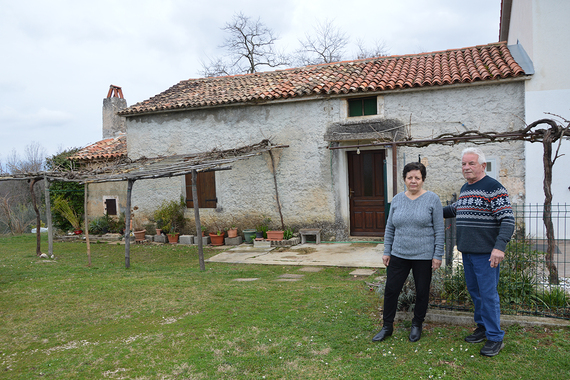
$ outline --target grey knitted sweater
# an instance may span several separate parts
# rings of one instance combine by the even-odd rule
[[[398,194],[393,198],[385,231],[384,242],[384,255],[393,255],[403,259],[420,260],[442,259],[444,250],[444,228],[443,209],[440,199],[435,193],[428,191],[414,200],[409,199],[403,192]]]

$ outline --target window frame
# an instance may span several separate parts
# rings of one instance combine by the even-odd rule
[[[348,112],[347,114],[349,118],[354,117],[373,116],[378,115],[378,106],[377,101],[378,103],[377,95],[372,97],[366,97],[347,99]],[[360,108],[360,112],[357,114],[353,114],[353,110],[357,109]],[[372,107],[371,106],[373,103],[374,113],[370,113],[369,111]]]

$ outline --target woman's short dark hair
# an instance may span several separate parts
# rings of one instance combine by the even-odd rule
[[[405,165],[403,171],[403,179],[405,180],[407,173],[414,170],[419,170],[422,176],[422,180],[425,181],[426,177],[426,169],[424,165],[420,162],[412,162]]]

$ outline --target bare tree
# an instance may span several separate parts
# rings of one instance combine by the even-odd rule
[[[8,172],[13,173],[27,173],[38,172],[42,170],[45,162],[46,152],[44,148],[37,142],[32,142],[25,147],[24,152],[24,158],[21,158],[15,150],[12,150],[7,159],[6,167]]]
[[[200,73],[207,77],[238,74],[253,73],[260,71],[263,67],[270,68],[289,65],[289,60],[285,54],[275,49],[275,43],[279,38],[275,36],[273,31],[262,23],[259,18],[255,21],[240,12],[234,16],[232,21],[226,24],[222,30],[226,31],[229,35],[220,47],[226,49],[229,54],[226,60],[222,58],[211,59],[208,64],[202,63],[203,69]]]
[[[376,58],[377,57],[387,56],[389,52],[385,42],[383,41],[376,40],[371,48],[368,48],[362,39],[358,39],[357,42],[358,51],[356,55],[356,59]]]
[[[344,51],[348,44],[349,40],[347,34],[335,26],[332,20],[326,20],[322,23],[318,23],[313,29],[313,32],[305,34],[304,40],[300,40],[301,47],[297,52],[297,59],[301,65],[309,65],[336,62],[341,61],[344,56]]]

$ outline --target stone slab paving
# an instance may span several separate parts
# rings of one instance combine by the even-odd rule
[[[244,282],[249,282],[259,280],[259,278],[238,278],[231,281]]]
[[[320,267],[302,267],[304,268],[300,268],[299,271],[304,272],[310,272],[314,273],[319,272],[324,268]]]
[[[372,244],[368,245],[345,243],[322,243],[317,245],[312,243],[298,245],[286,251],[278,252],[272,247],[255,248],[247,244],[242,244],[234,248],[225,251],[206,260],[208,262],[218,262],[252,264],[285,265],[310,266],[317,266],[321,267],[325,266],[367,268],[385,268],[382,260],[383,244]],[[314,252],[307,253],[301,248],[315,248]]]
[[[350,275],[357,276],[370,276],[377,272],[373,269],[358,269],[349,273]]]

